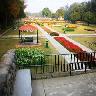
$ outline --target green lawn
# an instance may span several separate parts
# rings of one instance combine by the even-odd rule
[[[0,58],[1,58],[3,54],[7,52],[7,50],[15,48],[15,45],[20,41],[18,39],[6,38],[7,39],[1,38],[0,39]]]
[[[96,31],[96,26],[87,26],[81,25],[77,25],[77,28],[75,28],[75,31],[69,32],[67,30],[66,34],[96,34],[96,32],[83,30],[86,29],[95,29]],[[59,32],[64,33],[64,30],[61,30],[65,27],[63,26],[53,26],[51,27]]]
[[[89,48],[93,50],[96,50],[96,37],[71,37],[72,39],[80,43]]]

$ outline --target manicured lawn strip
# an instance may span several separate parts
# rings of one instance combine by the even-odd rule
[[[49,33],[52,33],[52,31],[44,26],[41,28],[44,29],[47,33],[51,34]]]
[[[64,32],[62,29],[65,27],[63,26],[52,26],[51,28],[61,33],[65,33]]]
[[[89,48],[95,51],[96,51],[96,37],[72,37],[70,38],[76,41]]]

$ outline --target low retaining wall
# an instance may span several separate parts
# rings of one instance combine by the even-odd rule
[[[32,74],[32,80],[45,79],[55,78],[60,77],[73,76],[83,74],[91,73],[96,72],[96,69],[91,69],[93,70],[86,70],[86,72],[84,71],[79,71],[81,70],[76,71],[72,71],[70,76],[70,72],[69,71],[65,72],[58,72],[50,73],[36,74]]]
[[[16,68],[14,62],[13,64],[14,56],[14,51],[16,50],[11,49],[13,50],[10,50],[5,54],[4,55],[2,58],[1,62],[0,63],[0,96],[11,96],[11,95],[13,91],[13,87],[14,83],[13,85],[15,78]]]

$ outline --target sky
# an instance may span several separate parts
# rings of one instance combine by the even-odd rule
[[[41,12],[43,8],[47,7],[53,12],[54,12],[61,7],[63,7],[67,5],[70,5],[75,2],[79,2],[90,1],[88,0],[25,0],[25,6],[26,4],[25,12],[36,13],[40,12],[40,10]]]

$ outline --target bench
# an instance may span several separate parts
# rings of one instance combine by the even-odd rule
[[[33,42],[33,37],[21,37],[21,42]]]
[[[17,70],[16,78],[14,86],[13,96],[32,96],[32,92],[31,81],[31,74],[30,69],[22,69],[18,71]]]

